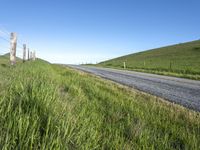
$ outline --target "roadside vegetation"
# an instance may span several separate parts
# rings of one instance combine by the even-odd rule
[[[133,54],[128,55],[114,59],[110,60],[97,64],[97,66],[108,67],[120,69],[124,69],[124,61],[126,64],[126,69],[129,70],[133,70],[143,72],[159,74],[163,75],[167,75],[186,78],[200,80],[200,40],[197,40],[199,41],[195,41],[186,43],[181,43],[176,45],[159,48]]]
[[[97,77],[62,66],[50,64],[42,60],[31,61],[24,63],[20,63],[13,67],[9,66],[8,61],[1,56],[0,59],[0,143],[0,149],[67,149],[161,149],[200,149],[200,113],[182,107],[162,100],[156,97],[145,94]]]

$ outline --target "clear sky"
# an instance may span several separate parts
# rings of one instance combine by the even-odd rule
[[[93,63],[119,56],[144,50],[172,44],[200,39],[200,13],[199,9],[200,5],[200,0],[0,0],[0,30],[4,30],[17,32],[21,43],[28,43],[29,47],[36,51],[38,57],[42,58],[55,63]],[[0,52],[3,52],[1,47]]]

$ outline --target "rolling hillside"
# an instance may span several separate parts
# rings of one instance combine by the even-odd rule
[[[163,101],[163,100],[150,95],[144,94],[114,83],[91,75],[58,65],[54,65],[39,59],[35,61],[29,61],[25,63],[18,63],[14,68],[7,64],[6,56],[0,57],[0,125],[0,149],[81,149],[150,149],[199,149],[200,145],[200,117],[199,112],[195,112],[174,104]]]
[[[3,66],[8,66],[10,63],[10,55],[8,52],[7,54],[1,55],[0,56],[0,65]],[[19,63],[23,61],[19,58],[17,57],[16,57],[16,63]]]
[[[1,65],[8,65],[9,63],[9,59],[10,55],[8,54],[4,54],[6,55],[0,55]]]
[[[100,66],[107,67],[120,68],[124,68],[123,63],[126,62],[126,69],[130,70],[134,70],[162,74],[167,74],[177,76],[187,77],[192,78],[196,78],[200,79],[200,40],[196,41],[186,43],[182,43],[175,45],[159,48],[146,51],[128,55],[114,59],[103,62],[97,65]]]

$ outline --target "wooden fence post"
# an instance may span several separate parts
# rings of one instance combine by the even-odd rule
[[[17,34],[12,32],[11,34],[10,41],[11,46],[10,49],[10,59],[11,65],[15,65],[16,61],[16,54],[17,40]]]
[[[30,60],[30,53],[29,55],[30,52],[28,47],[28,58],[26,59]]]
[[[170,70],[172,70],[172,62],[170,60]]]
[[[30,53],[30,60],[32,60],[32,50]]]
[[[33,55],[33,59],[35,62],[36,58],[36,52],[34,50]]]
[[[124,64],[124,69],[126,69],[126,62],[122,63]]]
[[[23,44],[23,64],[25,62],[26,58],[26,44]]]

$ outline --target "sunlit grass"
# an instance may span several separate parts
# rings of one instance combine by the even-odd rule
[[[158,74],[167,75],[186,78],[200,80],[200,58],[199,60],[200,54],[200,40],[196,41],[186,43],[182,43],[175,45],[151,50],[137,53],[128,55],[114,59],[103,62],[96,65],[99,66],[108,67],[122,69],[124,68],[124,61],[126,64],[126,69],[129,70],[133,70],[143,72],[153,73]]]
[[[0,67],[1,74],[0,75],[0,136],[0,149],[95,149],[200,149],[200,118],[199,113],[184,108],[164,101],[156,97],[141,93],[120,85],[95,77],[91,75],[56,65],[49,64],[40,60],[33,62],[28,62],[24,64],[19,64],[15,67],[3,66]]]

